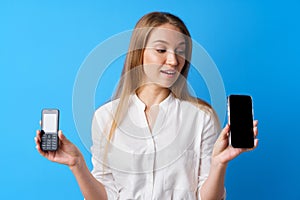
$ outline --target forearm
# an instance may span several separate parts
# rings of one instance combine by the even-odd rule
[[[217,200],[222,199],[222,198],[224,194],[224,185],[226,169],[227,165],[221,164],[213,160],[212,161],[211,166],[208,178],[206,180],[203,184],[200,191],[201,199],[204,200]]]
[[[91,173],[86,165],[85,161],[84,161],[83,157],[81,157],[76,165],[70,167],[70,168],[74,175],[77,181],[83,195],[86,200],[92,200],[107,199],[106,191],[103,185],[98,181],[95,178]]]

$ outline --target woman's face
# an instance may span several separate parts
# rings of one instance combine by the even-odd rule
[[[180,33],[178,28],[170,24],[165,24],[160,26],[153,29],[150,34],[144,51],[143,60],[143,68],[145,76],[144,78],[147,84],[153,84],[161,86],[159,87],[170,88],[177,79],[185,63],[185,55],[186,45],[184,35]]]

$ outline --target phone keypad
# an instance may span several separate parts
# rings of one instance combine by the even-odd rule
[[[57,150],[58,145],[58,141],[57,134],[43,134],[41,138],[41,146],[42,150],[47,151],[53,151]]]

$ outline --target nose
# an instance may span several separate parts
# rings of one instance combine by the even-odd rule
[[[167,53],[166,64],[173,66],[174,66],[178,65],[178,61],[177,56],[175,52],[168,51]]]

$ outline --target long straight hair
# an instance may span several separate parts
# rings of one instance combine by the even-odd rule
[[[172,86],[169,88],[175,97],[181,100],[185,100],[190,102],[197,106],[201,109],[212,114],[217,119],[214,111],[209,104],[200,99],[192,96],[189,92],[187,85],[187,78],[189,70],[192,51],[192,42],[189,31],[181,19],[169,13],[161,12],[153,12],[143,16],[137,23],[133,31],[125,61],[120,80],[115,93],[112,99],[119,99],[119,102],[114,114],[108,137],[109,142],[112,138],[116,129],[121,122],[124,115],[127,111],[129,97],[140,89],[140,85],[143,80],[143,71],[141,67],[143,64],[143,56],[150,33],[155,28],[165,24],[170,24],[178,28],[181,33],[185,36],[185,42],[186,46],[185,55],[185,63],[181,71],[181,74]]]

